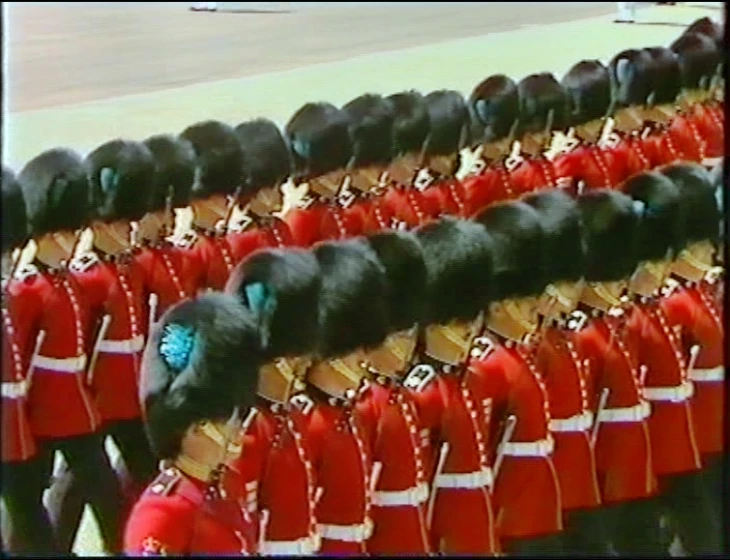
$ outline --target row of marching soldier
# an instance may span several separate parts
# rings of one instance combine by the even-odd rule
[[[360,96],[340,109],[326,103],[306,103],[281,131],[263,118],[232,127],[213,121],[196,123],[178,135],[106,142],[84,158],[66,148],[43,152],[15,175],[3,169],[3,502],[10,521],[3,545],[13,553],[68,553],[85,505],[91,505],[108,553],[411,554],[632,554],[665,552],[675,534],[690,554],[720,550],[724,355],[721,317],[722,283],[717,274],[723,134],[721,28],[700,19],[669,47],[622,51],[608,63],[581,60],[559,82],[550,74],[533,74],[516,83],[504,75],[489,76],[466,101],[455,91]],[[307,187],[305,196],[283,216],[281,184],[288,180]],[[11,249],[25,245],[29,233],[35,243],[34,265],[19,267]],[[175,227],[174,208],[191,207],[194,222],[185,232]],[[76,245],[84,227],[93,230],[93,250],[79,255]],[[103,445],[109,436],[121,453],[120,464],[111,465]],[[43,501],[56,451],[65,461]]]

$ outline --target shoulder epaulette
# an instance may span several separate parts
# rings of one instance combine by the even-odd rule
[[[491,354],[495,349],[495,345],[492,340],[485,336],[475,338],[470,353],[471,358],[478,360],[483,360]]]
[[[254,220],[249,216],[244,214],[235,224],[231,224],[229,228],[229,232],[234,233],[241,233],[251,228],[254,224]]]
[[[80,273],[88,270],[95,265],[101,262],[99,258],[96,253],[90,251],[82,254],[72,260],[69,266],[70,270]]]
[[[190,230],[181,234],[175,235],[167,238],[168,241],[173,245],[177,247],[185,249],[189,249],[193,247],[198,238],[198,234],[194,231]]]
[[[667,297],[671,295],[681,286],[679,282],[672,278],[668,278],[665,283],[661,290],[662,297]]]
[[[170,467],[164,469],[157,477],[149,487],[148,492],[157,496],[166,496],[172,493],[182,479],[181,473],[175,468]]]
[[[588,315],[582,311],[576,310],[571,314],[566,322],[566,326],[567,330],[576,331],[576,332],[582,330],[586,324],[588,320]]]
[[[300,411],[302,414],[307,415],[311,413],[314,407],[314,402],[307,394],[301,393],[294,396],[290,399],[290,404]]]
[[[15,274],[15,279],[19,281],[24,281],[38,275],[39,271],[37,267],[31,264],[27,264],[17,270]]]
[[[423,391],[436,377],[436,371],[433,366],[426,364],[418,364],[412,368],[404,380],[402,385],[406,388],[419,392]]]

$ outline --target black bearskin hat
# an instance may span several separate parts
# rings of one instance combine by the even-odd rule
[[[722,49],[724,45],[724,35],[723,26],[708,17],[703,17],[694,22],[685,30],[684,34],[695,33],[707,36],[709,38],[714,41],[718,49]]]
[[[469,99],[469,107],[473,128],[472,135],[477,142],[494,142],[508,137],[519,115],[519,95],[517,85],[512,79],[503,74],[497,74],[489,77],[475,87]]]
[[[321,282],[317,260],[311,252],[298,249],[266,249],[254,253],[238,265],[232,272],[226,285],[225,291],[236,296],[256,317],[260,316],[268,305],[270,323],[260,325],[266,344],[266,356],[271,358],[308,355],[316,350],[318,322],[318,298]]]
[[[92,201],[95,211],[95,218],[109,222],[120,220],[138,220],[149,211],[156,184],[155,163],[152,153],[143,143],[118,139],[103,144],[90,153],[85,159]]]
[[[656,105],[670,104],[675,102],[682,89],[682,76],[678,58],[676,54],[670,49],[663,47],[653,47],[644,49],[649,56],[649,73],[652,102]]]
[[[724,177],[724,167],[725,163],[724,158],[711,170],[711,179],[715,189],[715,194],[720,215],[718,234],[718,240],[723,241],[724,242],[727,238],[727,232],[725,229],[725,202],[724,198],[726,189],[725,186],[727,183]]]
[[[2,248],[3,252],[14,249],[23,245],[28,238],[29,229],[25,202],[21,188],[14,175],[11,170],[4,167],[2,169]]]
[[[670,46],[671,50],[677,54],[682,78],[682,84],[685,89],[692,90],[708,87],[710,79],[717,73],[718,67],[722,61],[722,55],[713,41],[705,35],[694,33],[685,33]]]
[[[678,190],[684,219],[684,232],[686,244],[716,239],[718,230],[718,223],[721,219],[720,210],[715,192],[715,187],[709,172],[699,164],[691,163],[676,163],[661,169],[661,173],[672,181]]]
[[[231,195],[242,185],[244,164],[243,153],[234,129],[228,125],[218,121],[203,121],[190,126],[181,133],[180,137],[190,142],[196,152],[196,179],[192,191],[192,197],[196,199],[206,198],[212,195],[218,194]]]
[[[395,115],[393,102],[377,94],[364,94],[352,100],[341,108],[348,114],[350,135],[352,142],[355,167],[363,167],[380,164],[384,165],[389,163],[393,156],[393,127]]]
[[[287,142],[277,125],[268,119],[259,118],[239,124],[235,130],[243,152],[244,160],[244,189],[242,196],[251,196],[263,189],[277,186],[285,181],[291,174],[293,169],[292,158]]]
[[[583,245],[583,234],[577,201],[561,190],[553,189],[529,195],[522,200],[537,211],[543,231],[546,253],[546,282],[553,283],[564,281],[577,281],[583,277],[585,272],[585,249]]]
[[[583,226],[586,254],[586,270],[585,279],[590,282],[606,282],[622,280],[630,276],[635,270],[638,264],[637,248],[640,214],[643,204],[635,203],[629,196],[611,189],[598,189],[582,194],[578,200]]]
[[[570,101],[571,113],[570,124],[576,126],[607,116],[611,105],[611,82],[610,73],[607,67],[597,60],[582,60],[569,69],[563,78],[561,83]]]
[[[149,212],[156,212],[162,210],[166,207],[168,197],[171,196],[171,208],[183,208],[189,205],[191,194],[196,172],[196,157],[194,148],[189,141],[169,135],[164,134],[150,137],[144,141],[144,145],[150,150],[154,159],[155,169],[155,185]]]
[[[627,49],[615,55],[609,64],[609,68],[612,84],[612,98],[617,108],[645,105],[652,90],[652,83],[650,71],[651,57],[647,51],[634,49]]]
[[[444,325],[456,320],[463,321],[473,320],[493,300],[492,255],[492,239],[483,226],[477,223],[445,217],[437,221],[429,223],[418,228],[415,233],[422,247],[427,273],[427,293],[422,325]]]
[[[241,417],[245,416],[255,400],[259,368],[262,364],[259,333],[250,312],[232,296],[219,293],[209,293],[179,303],[170,308],[153,328],[142,359],[140,386],[140,400],[143,405],[146,430],[154,452],[160,459],[173,459],[179,454],[182,440],[188,428],[200,421],[227,421],[237,408]]]
[[[332,358],[348,354],[360,348],[368,349],[380,346],[387,334],[386,282],[384,269],[374,252],[358,239],[337,242],[324,242],[312,249],[321,269],[321,288],[319,300],[319,318],[320,332],[318,353],[320,358]]]
[[[412,153],[420,154],[430,131],[429,111],[424,98],[419,92],[412,90],[391,95],[386,98],[393,104],[395,114],[393,128],[393,153],[394,157]]]
[[[458,152],[462,148],[463,136],[468,133],[469,117],[468,109],[465,100],[459,92],[452,90],[439,90],[430,93],[424,97],[429,115],[430,127],[430,135],[426,147],[425,153],[429,155],[451,155]]]
[[[632,177],[623,184],[622,191],[636,201],[640,201],[644,205],[640,212],[639,233],[637,244],[637,256],[640,261],[651,261],[662,260],[668,257],[668,250],[676,256],[684,244],[683,222],[682,209],[680,203],[679,191],[669,179],[658,172],[645,172]]]
[[[514,201],[490,206],[476,217],[476,221],[483,225],[493,240],[493,260],[495,284],[495,300],[501,300],[538,295],[543,292],[549,280],[546,274],[548,248],[539,215],[532,207],[522,202]]]
[[[291,117],[285,129],[294,158],[296,173],[302,177],[316,177],[346,167],[352,156],[352,146],[349,134],[349,119],[347,113],[328,103],[308,103],[303,106]]]
[[[402,231],[390,231],[372,234],[365,239],[370,247],[376,254],[385,271],[387,290],[387,308],[389,320],[389,334],[408,329],[418,322],[422,315],[426,296],[426,267],[421,246],[413,233]]]
[[[520,122],[519,129],[521,134],[535,132],[543,132],[549,124],[549,115],[552,114],[551,130],[561,130],[567,127],[570,121],[570,102],[566,91],[550,72],[530,75],[522,79],[518,84],[518,88],[520,100]]]
[[[92,214],[90,190],[84,160],[75,152],[61,147],[43,152],[27,163],[18,176],[26,203],[28,219],[33,237],[56,231],[74,231],[86,226]]]

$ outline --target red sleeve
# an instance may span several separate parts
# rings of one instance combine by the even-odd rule
[[[145,495],[135,506],[128,520],[124,537],[124,553],[133,556],[164,556],[187,555],[195,518],[196,510],[191,503],[179,496],[149,496]]]
[[[292,234],[292,237],[295,245],[301,247],[310,247],[315,243],[321,240],[321,227],[322,215],[326,210],[322,205],[316,204],[311,207],[305,209],[299,208],[293,209],[286,214],[283,219],[287,224]]]

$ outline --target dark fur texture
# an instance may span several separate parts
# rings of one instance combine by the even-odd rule
[[[286,140],[276,124],[267,119],[260,118],[239,124],[235,130],[244,155],[244,182],[245,188],[241,195],[250,196],[255,194],[262,189],[276,186],[282,183],[292,174],[293,168],[292,156]]]
[[[426,297],[426,267],[421,246],[413,233],[401,231],[391,231],[373,234],[365,239],[377,256],[384,269],[387,286],[387,306],[389,321],[389,333],[405,330],[416,324],[422,315]]]
[[[83,159],[76,152],[63,148],[57,148],[43,152],[27,163],[18,176],[26,203],[28,219],[33,237],[56,231],[75,231],[86,226],[92,216],[91,194]]]
[[[227,421],[237,407],[242,418],[254,403],[258,381],[258,370],[262,362],[258,332],[251,314],[233,296],[217,293],[212,293],[178,303],[167,311],[153,330],[144,352],[141,369],[140,396],[144,407],[147,433],[153,449],[160,459],[170,459],[179,455],[181,441],[188,428],[200,421]],[[165,327],[171,323],[195,329],[195,344],[189,363],[179,374],[168,368],[159,351]]]
[[[609,69],[598,60],[582,60],[573,66],[564,76],[561,83],[570,101],[571,113],[571,125],[575,126],[605,117],[611,104],[611,81]]]
[[[718,231],[718,241],[726,242],[728,235],[726,228],[725,211],[725,198],[727,195],[727,190],[725,186],[728,182],[725,173],[725,161],[724,158],[711,170],[711,180],[715,190],[715,195],[720,215]]]
[[[395,114],[393,128],[393,141],[394,157],[411,153],[420,153],[430,132],[430,122],[428,108],[424,98],[419,92],[413,90],[392,95],[386,98],[393,103]]]
[[[724,48],[724,33],[723,26],[708,17],[703,17],[692,23],[685,31],[685,33],[698,33],[706,36],[715,42],[718,49]]]
[[[422,247],[427,274],[427,293],[422,325],[446,324],[455,320],[466,321],[474,319],[493,300],[492,253],[492,239],[485,229],[478,223],[447,217],[420,227],[416,231],[416,235]]]
[[[85,160],[92,200],[96,219],[109,222],[119,220],[138,220],[149,211],[156,184],[155,161],[151,151],[143,144],[138,142],[116,139],[100,146],[90,153]],[[114,176],[115,185],[105,184],[102,178],[106,172]]]
[[[234,129],[228,125],[218,121],[204,121],[192,125],[184,130],[179,136],[192,144],[196,154],[197,179],[193,186],[192,197],[197,199],[206,198],[215,194],[231,195],[237,191],[242,184],[244,164],[243,153]]]
[[[471,95],[468,103],[473,127],[472,136],[475,142],[494,142],[507,137],[519,115],[519,95],[517,85],[512,79],[503,74],[497,74],[489,77],[476,86]]]
[[[670,49],[663,47],[655,47],[645,49],[649,56],[650,61],[649,66],[649,72],[651,87],[651,91],[653,95],[653,103],[657,105],[670,104],[675,102],[682,88],[682,76],[678,58],[676,54]]]
[[[379,95],[373,94],[365,94],[352,100],[342,108],[347,114],[350,122],[349,129],[353,147],[355,167],[362,167],[379,164],[384,165],[391,161],[393,154],[393,127],[395,116],[394,104],[389,100]]]
[[[319,357],[330,358],[346,355],[359,348],[374,348],[382,343],[387,333],[388,321],[386,302],[386,282],[384,269],[374,252],[358,239],[339,242],[327,242],[317,245],[313,251],[320,266],[322,277],[322,287],[319,300],[319,320],[321,336],[319,342]]]
[[[657,172],[647,172],[634,176],[625,182],[622,191],[634,199],[645,203],[640,220],[637,254],[639,261],[653,261],[665,259],[669,250],[676,256],[682,248],[684,241],[684,220],[680,203],[679,191],[668,178]]]
[[[629,277],[635,270],[638,263],[637,246],[639,227],[639,215],[636,211],[632,200],[629,196],[614,190],[598,189],[581,195],[578,201],[583,227],[587,261],[585,279],[590,282],[605,282],[622,280]]]
[[[171,195],[171,208],[183,208],[189,205],[196,171],[196,157],[194,149],[191,143],[181,138],[176,138],[171,135],[157,135],[149,138],[144,141],[145,146],[149,149],[153,156],[155,164],[155,186],[149,211],[155,212],[166,208],[167,198]]]
[[[267,357],[271,358],[308,355],[316,350],[318,323],[318,297],[321,286],[321,278],[317,261],[311,252],[298,249],[269,249],[256,252],[237,266],[230,275],[225,291],[235,295],[249,308],[249,303],[246,294],[246,286],[260,281],[274,294],[277,304],[267,328],[270,335],[266,350]]]
[[[583,236],[581,220],[577,202],[565,192],[556,189],[532,194],[522,200],[537,211],[543,231],[547,257],[546,262],[546,281],[552,283],[564,281],[576,281],[583,277],[585,270],[585,249],[583,245]]]
[[[661,173],[672,181],[678,190],[684,220],[684,233],[687,244],[707,240],[715,240],[717,236],[718,226],[721,216],[713,182],[709,172],[699,164],[687,163],[679,163],[662,168]]]
[[[493,255],[495,286],[495,300],[501,300],[538,295],[543,292],[548,283],[547,268],[548,248],[539,215],[534,208],[522,202],[508,202],[490,206],[476,217],[476,221],[484,226],[493,240]]]
[[[29,229],[25,202],[22,190],[12,170],[2,167],[2,248],[3,252],[14,249],[24,244],[28,238]]]
[[[683,87],[690,90],[699,89],[704,78],[709,86],[709,80],[715,75],[722,60],[721,54],[712,39],[704,35],[696,33],[685,33],[670,46],[671,50],[677,54],[682,78]]]
[[[629,49],[616,54],[609,64],[609,68],[612,84],[613,99],[617,108],[643,105],[647,102],[652,86],[650,71],[651,60],[649,54],[645,50]]]
[[[353,155],[351,142],[349,134],[349,121],[347,113],[328,103],[308,103],[301,107],[288,122],[285,129],[294,158],[295,169],[299,177],[316,177],[346,167]]]
[[[451,155],[458,152],[462,147],[462,140],[469,124],[469,115],[467,106],[463,97],[459,92],[452,90],[440,90],[429,93],[425,98],[430,124],[430,134],[425,152],[429,155]]]
[[[518,84],[518,88],[520,99],[520,133],[540,132],[544,131],[548,123],[548,116],[552,110],[552,130],[562,130],[568,126],[570,118],[570,111],[569,98],[564,88],[551,73],[540,73],[530,75],[522,79]]]

